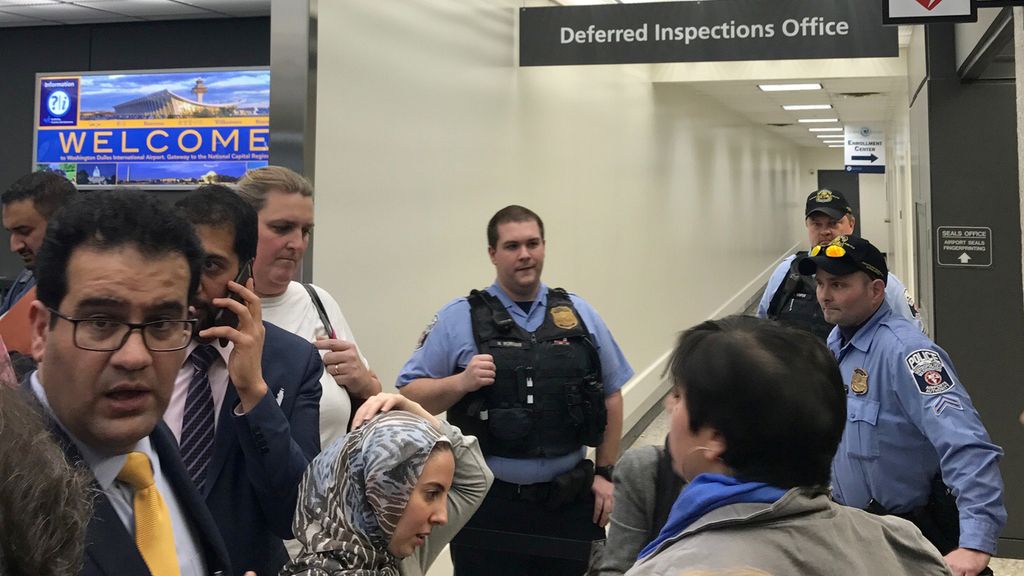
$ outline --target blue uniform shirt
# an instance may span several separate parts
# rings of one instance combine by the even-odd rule
[[[0,314],[4,314],[20,300],[30,289],[36,285],[37,281],[32,270],[27,269],[23,269],[23,271],[17,276],[0,304]]]
[[[886,284],[885,301],[891,309],[911,322],[923,333],[924,329],[919,316],[911,307],[911,300],[907,289],[895,275],[889,272]],[[769,307],[774,296],[778,289],[783,283],[790,270],[791,264],[797,255],[790,255],[779,264],[770,277],[758,306],[756,316],[767,320]]]
[[[994,554],[999,534],[1007,521],[1002,499],[1003,485],[997,464],[1004,451],[990,439],[946,352],[883,303],[873,317],[843,346],[838,327],[829,335],[828,346],[837,357],[847,393],[847,424],[832,467],[833,495],[837,502],[864,509],[872,498],[893,513],[906,513],[927,503],[932,478],[941,470],[943,480],[956,497],[960,521],[960,546]]]
[[[453,300],[440,310],[424,334],[422,342],[401,370],[396,385],[399,389],[413,380],[421,378],[438,379],[448,377],[465,368],[478,351],[472,330],[469,302],[463,297]],[[616,392],[635,374],[602,319],[588,303],[574,294],[570,294],[570,299],[591,334],[591,339],[598,351],[606,396]],[[585,456],[585,448],[581,446],[580,450],[560,457],[539,459],[515,459],[487,456],[486,461],[497,479],[512,483],[527,484],[550,481],[556,476],[572,469]],[[538,295],[527,313],[495,283],[485,290],[498,298],[518,325],[529,333],[537,330],[543,322],[547,305],[547,286],[541,284]]]

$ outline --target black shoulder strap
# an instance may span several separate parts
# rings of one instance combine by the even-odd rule
[[[768,318],[774,320],[778,318],[781,311],[785,305],[792,297],[803,283],[799,271],[800,260],[808,254],[802,251],[796,254],[794,259],[791,261],[789,270],[784,280],[779,286],[772,298],[767,311]]]
[[[321,299],[311,284],[303,283],[302,285],[308,293],[317,311],[321,321],[330,338],[335,338],[336,334],[331,323]]]

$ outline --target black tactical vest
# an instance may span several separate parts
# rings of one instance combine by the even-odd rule
[[[477,435],[485,454],[513,458],[553,457],[568,454],[584,445],[597,446],[602,440],[607,418],[599,357],[585,325],[564,290],[555,288],[548,291],[544,323],[531,334],[517,325],[499,299],[486,292],[473,290],[469,297],[473,330],[479,354],[492,354],[497,369],[495,383],[465,396],[448,410],[448,419],[466,434]]]
[[[776,320],[785,325],[812,333],[824,342],[834,326],[826,322],[816,296],[816,283],[813,277],[801,275],[798,270],[801,259],[807,256],[807,252],[798,252],[791,263],[789,272],[774,294],[768,309],[768,319]]]

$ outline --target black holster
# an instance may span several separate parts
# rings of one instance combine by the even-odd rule
[[[550,490],[547,500],[543,503],[546,508],[553,511],[564,507],[575,502],[586,494],[591,488],[594,476],[594,465],[592,461],[584,459],[571,470],[555,477],[550,484]]]

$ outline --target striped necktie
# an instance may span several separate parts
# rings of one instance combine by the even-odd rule
[[[180,444],[180,454],[187,471],[198,490],[202,493],[206,480],[206,474],[215,436],[214,404],[208,376],[208,371],[212,363],[219,357],[219,353],[212,345],[204,344],[195,348],[189,358],[195,370],[187,392]]]
[[[133,503],[136,545],[152,576],[180,576],[171,518],[167,507],[155,483],[150,461],[146,454],[139,452],[131,452],[116,479],[134,488]]]

